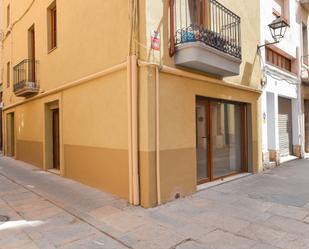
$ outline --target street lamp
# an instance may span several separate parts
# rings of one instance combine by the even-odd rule
[[[284,37],[287,30],[288,24],[281,16],[278,16],[275,20],[271,22],[268,26],[270,30],[272,36],[274,40],[274,42],[261,45],[258,46],[258,50],[262,47],[264,47],[273,44],[279,43],[283,38]]]

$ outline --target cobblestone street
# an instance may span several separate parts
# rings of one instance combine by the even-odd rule
[[[108,194],[40,170],[24,163],[1,157],[0,162],[0,215],[5,215],[11,219],[7,222],[0,222],[0,249],[19,248],[31,249],[38,248],[46,249],[55,248],[90,249],[94,248],[119,249],[123,248],[146,249],[248,249],[272,249],[276,248],[293,249],[309,249],[309,160],[292,161],[273,170],[256,175],[252,175],[199,192],[190,197],[178,200],[156,208],[147,210],[140,207],[129,206],[125,201]]]

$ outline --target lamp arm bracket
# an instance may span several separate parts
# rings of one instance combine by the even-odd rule
[[[258,52],[262,47],[264,47],[275,44],[279,43],[279,41],[275,41],[275,42],[266,43],[262,45],[258,45],[257,48]]]

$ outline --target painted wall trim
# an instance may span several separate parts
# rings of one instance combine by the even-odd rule
[[[3,108],[4,111],[17,106],[30,102],[34,100],[42,98],[52,94],[54,94],[73,87],[83,84],[87,82],[107,75],[127,68],[127,62],[123,62],[123,63],[113,66],[103,70],[90,75],[88,75],[79,79],[65,84],[61,86],[47,91],[28,99],[20,101],[11,105],[7,106]]]
[[[174,75],[188,78],[202,81],[206,81],[207,83],[211,83],[221,85],[227,87],[229,87],[252,92],[260,94],[262,94],[262,90],[255,88],[241,85],[231,82],[220,80],[206,76],[195,73],[188,72],[184,70],[179,69],[170,67],[165,65],[160,65],[155,63],[151,63],[144,61],[139,60],[138,63],[140,67],[151,66],[158,66],[160,70],[160,72]]]

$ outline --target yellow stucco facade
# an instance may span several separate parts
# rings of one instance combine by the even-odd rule
[[[128,200],[133,204],[140,204],[145,207],[151,207],[195,192],[197,188],[196,177],[196,97],[201,96],[244,103],[250,107],[250,160],[248,167],[250,172],[262,171],[260,127],[260,68],[256,48],[259,41],[259,1],[235,1],[219,0],[222,4],[241,17],[242,60],[239,76],[223,78],[176,66],[174,58],[169,55],[170,39],[170,28],[169,1],[142,0],[138,1],[93,0],[88,2],[81,0],[57,0],[57,47],[50,52],[48,48],[48,8],[54,2],[49,0],[2,0],[2,29],[4,33],[1,62],[3,75],[4,109],[4,154],[29,163],[46,170],[52,169],[52,138],[51,131],[53,109],[59,109],[59,125],[60,175],[112,193]],[[35,58],[39,61],[37,73],[40,89],[39,94],[26,98],[15,97],[13,87],[13,67],[29,57],[28,38],[28,30],[35,25]],[[150,39],[152,31],[158,31],[160,35],[160,51],[152,50]],[[6,82],[7,74],[6,66],[9,61],[11,66],[11,81],[9,87]],[[7,9],[10,5],[10,22],[7,26]],[[248,12],[249,6],[257,11]]]

